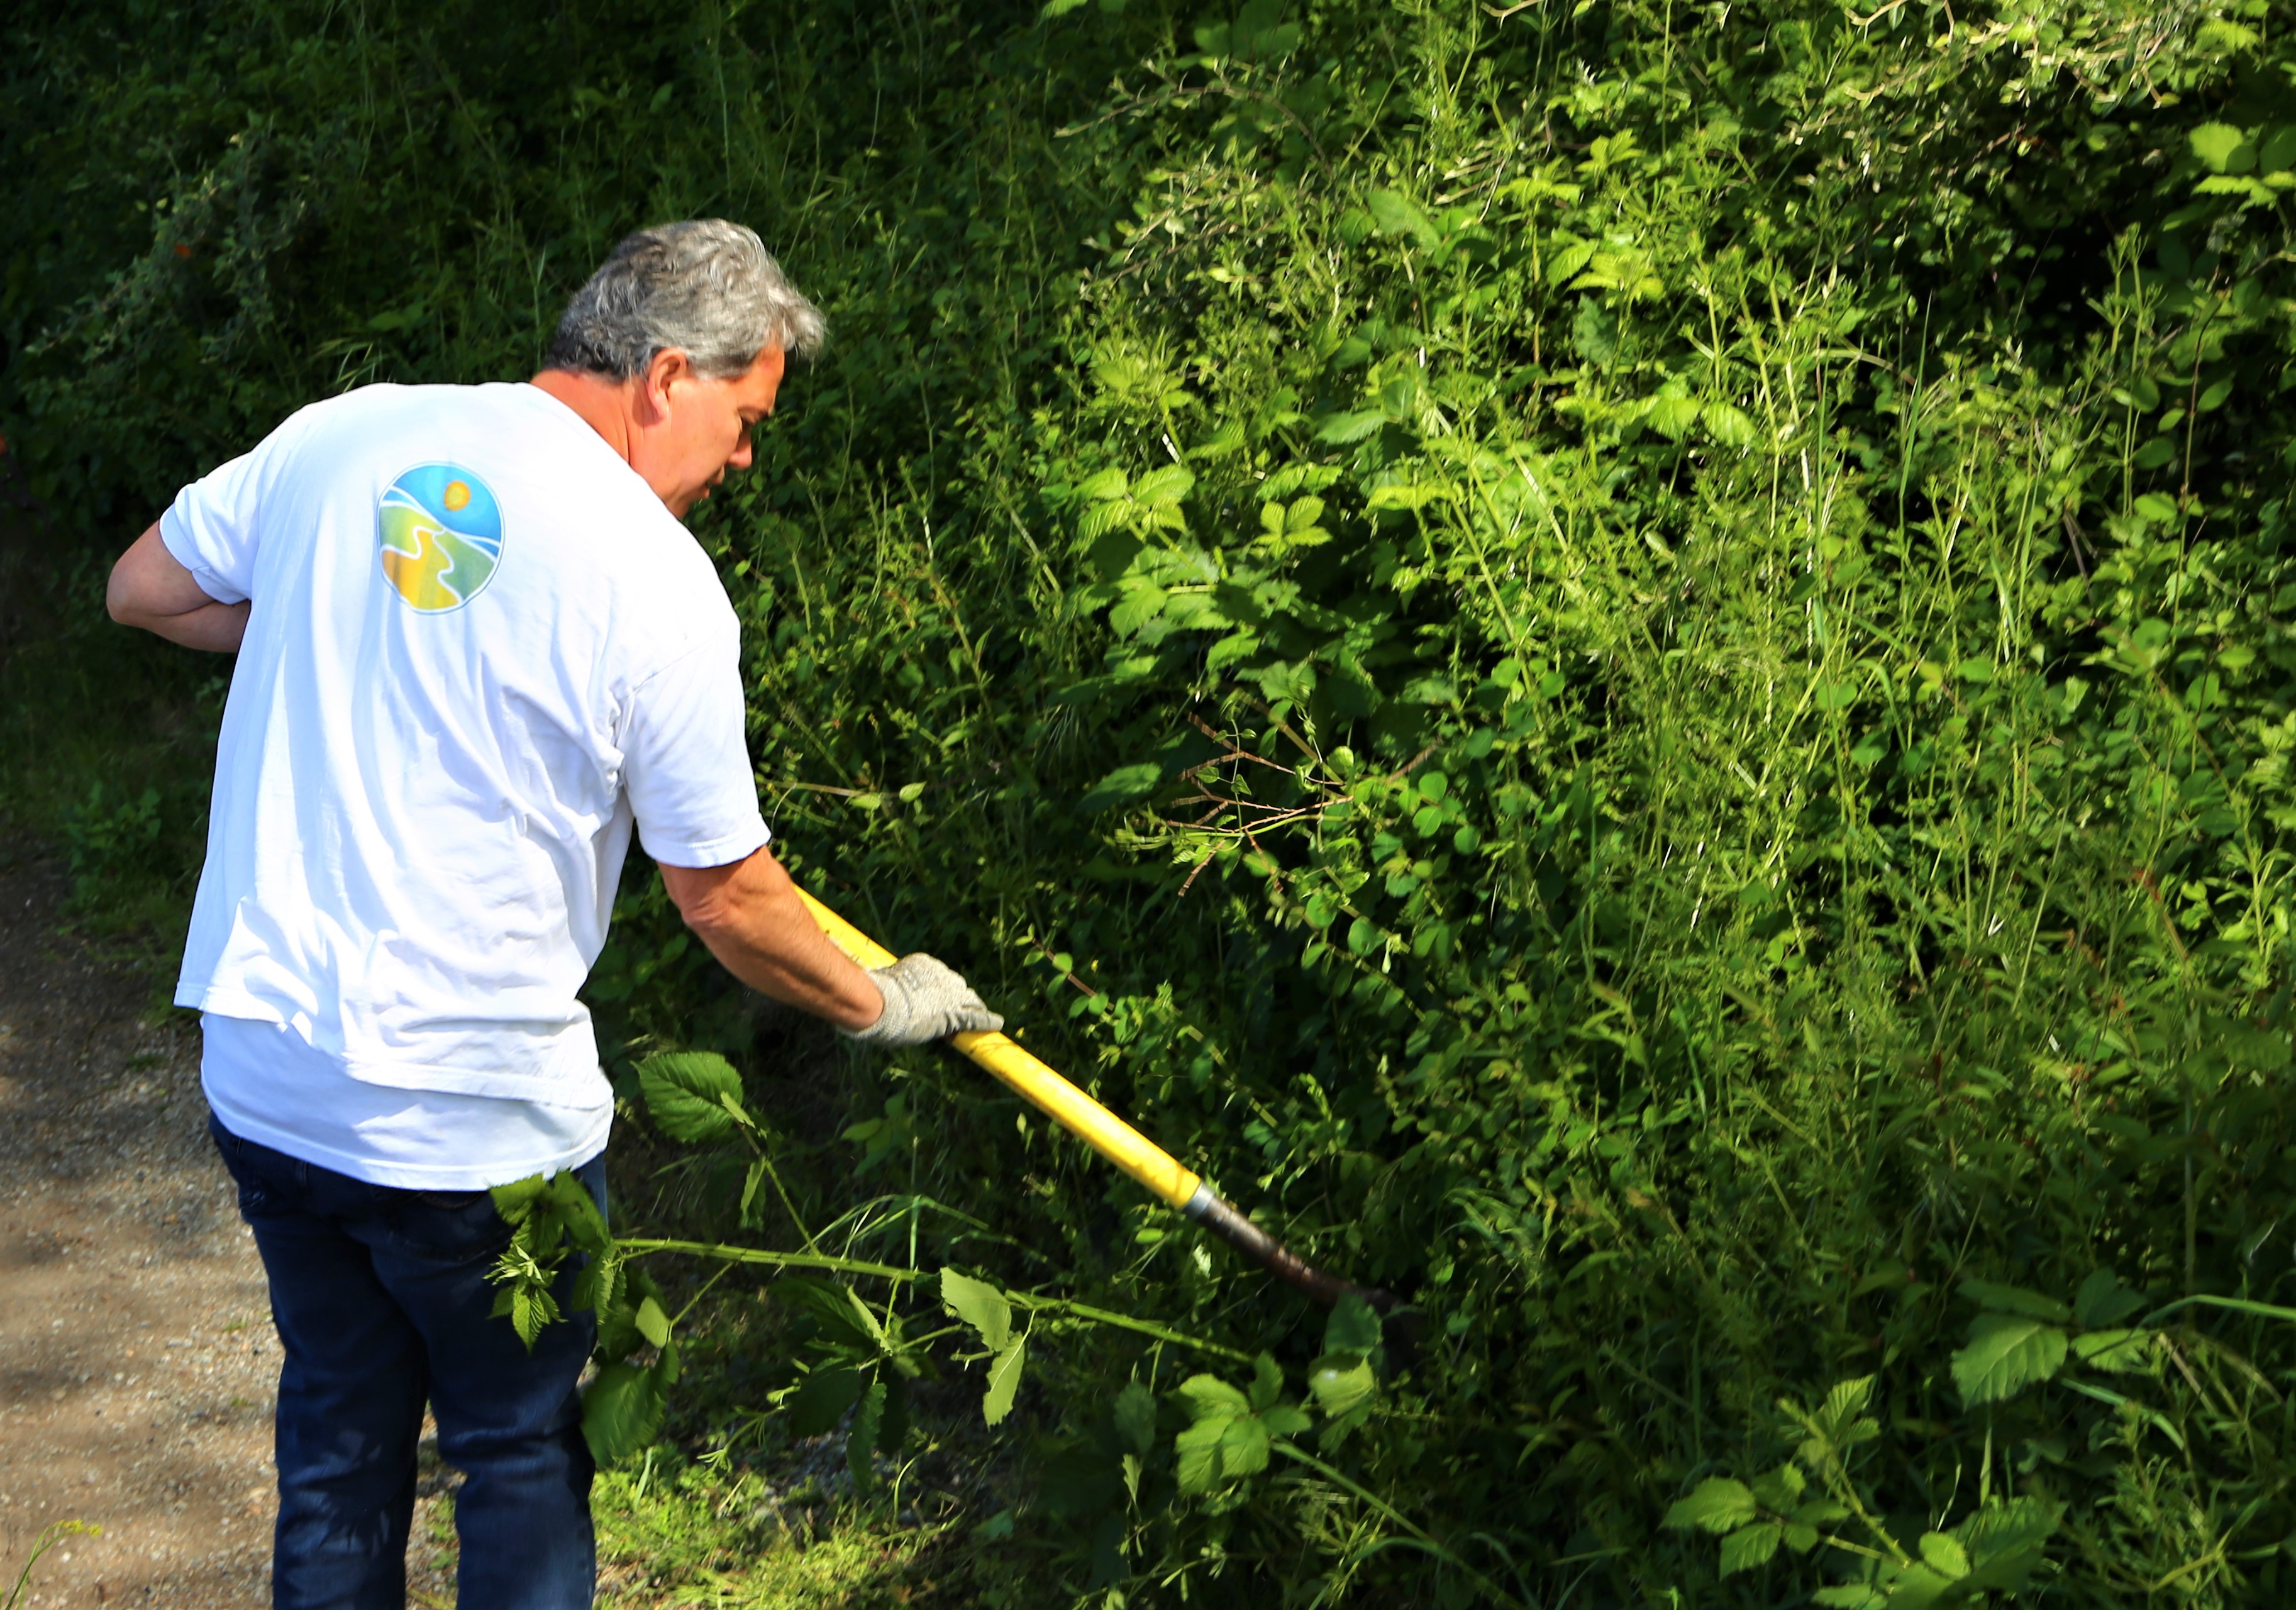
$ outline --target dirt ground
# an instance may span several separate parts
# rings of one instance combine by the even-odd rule
[[[41,1562],[22,1602],[27,1606],[161,1605],[171,1610],[251,1610],[267,1604],[268,1536],[275,1509],[270,1428],[279,1359],[258,1261],[204,1130],[196,1028],[184,1017],[155,1015],[151,980],[106,966],[89,948],[58,932],[64,878],[52,864],[0,862],[0,1604],[40,1531],[59,1520],[98,1524],[101,1535],[68,1537]],[[410,1556],[410,1606],[452,1605],[451,1555],[442,1545],[444,1473],[427,1469]]]

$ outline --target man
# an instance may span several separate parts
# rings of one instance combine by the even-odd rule
[[[210,1122],[266,1265],[282,1345],[274,1603],[283,1610],[399,1610],[422,1413],[431,1403],[445,1459],[466,1474],[456,1507],[464,1610],[560,1610],[593,1602],[594,1554],[576,1381],[593,1343],[593,1319],[548,1327],[530,1354],[492,1307],[486,1274],[508,1239],[485,1187],[572,1168],[601,1199],[611,1102],[578,988],[602,947],[632,825],[687,923],[734,976],[867,1042],[899,1046],[1002,1023],[957,975],[925,955],[864,973],[825,940],[769,850],[746,751],[736,619],[713,568],[677,520],[751,455],[750,430],[772,413],[787,353],[813,350],[824,324],[749,229],[705,219],[627,238],[568,306],[543,372],[527,385],[365,388],[300,410],[251,451],[189,487],[116,564],[107,598],[113,618],[190,646],[239,653],[221,731],[209,845],[176,1002],[201,1011]]]

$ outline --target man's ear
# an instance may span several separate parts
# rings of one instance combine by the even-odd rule
[[[669,391],[674,384],[694,377],[695,372],[687,353],[682,349],[672,348],[657,351],[640,377],[638,403],[642,411],[642,423],[650,426],[660,424],[669,415]]]

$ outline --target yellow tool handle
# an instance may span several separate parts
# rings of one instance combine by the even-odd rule
[[[1202,1179],[1082,1090],[1000,1031],[973,1031],[951,1036],[950,1044],[1082,1140],[1169,1206],[1185,1210],[1196,1196]],[[801,888],[799,895],[826,935],[857,965],[873,968],[891,965],[898,957]]]

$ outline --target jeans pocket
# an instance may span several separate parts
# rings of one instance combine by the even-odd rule
[[[444,1191],[398,1190],[388,1193],[394,1199],[388,1216],[392,1235],[403,1248],[423,1257],[452,1262],[498,1256],[510,1242],[513,1229],[496,1212],[490,1191]]]

